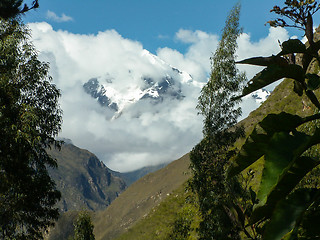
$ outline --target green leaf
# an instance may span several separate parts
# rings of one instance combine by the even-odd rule
[[[314,92],[310,90],[306,90],[305,92],[308,97],[315,106],[320,110],[320,103],[318,99],[314,93]]]
[[[265,150],[265,164],[262,177],[259,191],[257,196],[259,200],[259,206],[264,205],[271,190],[275,187],[278,182],[280,177],[291,162],[293,161],[305,151],[306,145],[309,139],[309,136],[303,133],[298,132],[293,135],[287,132],[277,132],[273,134],[273,135],[268,146]]]
[[[290,232],[288,233],[281,238],[281,240],[290,240],[292,232]]]
[[[268,144],[269,138],[266,134],[258,134],[256,129],[254,129],[250,136],[247,139],[245,143],[239,153],[236,157],[233,164],[228,170],[228,178],[230,178],[238,174],[259,159],[264,155],[264,150]]]
[[[300,125],[304,122],[304,118],[299,117],[301,116],[291,114],[284,112],[282,112],[278,114],[268,114],[259,124],[269,135],[274,133],[277,132],[289,132],[291,131]]]
[[[276,141],[270,141],[269,150],[266,151],[265,158],[265,166],[258,195],[260,201],[258,205],[256,205],[251,217],[250,223],[255,223],[264,218],[268,218],[273,211],[276,204],[279,200],[286,197],[296,186],[300,182],[302,178],[320,163],[318,159],[304,156],[300,157],[300,155],[312,146],[320,143],[320,129],[317,128],[312,136],[307,135],[303,133],[295,132],[294,135],[277,133],[274,135]]]
[[[306,47],[300,40],[296,39],[291,39],[282,43],[282,51],[276,56],[288,55],[286,54],[297,53],[305,53],[306,51]]]
[[[235,63],[240,64],[247,64],[259,66],[263,66],[278,65],[288,65],[288,64],[287,60],[281,57],[272,55],[273,56],[267,57],[255,57],[247,59],[237,62]]]
[[[293,89],[295,93],[297,93],[299,97],[300,95],[300,98],[303,94],[303,87],[301,83],[297,81],[294,81],[294,89]]]
[[[297,80],[298,82],[302,82],[304,79],[304,72],[301,66],[291,64],[289,65],[271,65],[265,68],[249,81],[248,85],[244,88],[242,95],[237,98],[240,98],[249,94],[270,84],[274,82],[283,78],[289,78]]]
[[[259,221],[264,218],[269,218],[272,214],[276,205],[279,200],[284,198],[292,191],[305,175],[309,172],[314,168],[319,165],[320,161],[318,159],[314,159],[310,157],[303,157],[298,157],[294,163],[280,178],[277,184],[268,195],[266,205],[256,207],[252,214],[250,219],[250,223],[253,224]]]
[[[320,86],[320,77],[316,74],[306,74],[307,84],[307,89],[310,90],[315,90],[319,88]]]
[[[316,189],[299,189],[294,192],[288,196],[288,198],[281,200],[277,205],[272,215],[270,222],[267,223],[265,231],[263,236],[263,240],[281,240],[284,236],[289,239],[287,234],[294,229],[296,225],[300,223],[300,219],[306,210],[313,202],[315,197],[320,194],[320,190]]]
[[[242,172],[246,168],[262,157],[268,147],[270,139],[273,133],[279,131],[290,132],[305,121],[305,119],[298,116],[282,112],[283,113],[277,114],[270,114],[265,117],[255,128],[251,134],[250,134],[245,143],[242,147],[240,151],[234,160],[234,164],[228,169],[228,177],[232,177]],[[260,128],[264,129],[265,133],[258,133]]]

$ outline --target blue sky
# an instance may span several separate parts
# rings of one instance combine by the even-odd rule
[[[219,35],[224,25],[225,19],[233,5],[239,1],[235,0],[227,0],[223,1],[211,0],[116,0],[89,0],[91,1],[77,0],[40,0],[40,8],[35,11],[29,12],[24,18],[24,22],[36,22],[45,21],[51,24],[55,30],[62,29],[73,33],[86,34],[96,34],[100,31],[114,29],[125,38],[138,41],[143,44],[144,48],[154,53],[158,48],[169,47],[183,52],[187,46],[175,40],[175,34],[179,29],[198,30]],[[270,13],[270,9],[275,5],[281,5],[283,1],[269,0],[258,1],[256,0],[241,0],[242,7],[240,23],[246,33],[249,33],[253,40],[259,39],[267,35],[269,30],[268,26],[264,25],[267,21],[274,18],[275,14]],[[53,17],[49,18],[48,13],[55,14],[56,18]]]

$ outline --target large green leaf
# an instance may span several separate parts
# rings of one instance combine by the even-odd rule
[[[308,142],[310,137],[306,134],[297,132],[293,135],[288,132],[275,132],[271,138],[268,146],[265,150],[265,162],[259,191],[257,195],[259,201],[259,206],[264,205],[271,190],[275,187],[278,182],[280,177],[284,172],[289,165],[291,163],[305,151],[307,142]]]
[[[253,224],[259,221],[264,218],[270,218],[278,201],[288,195],[296,186],[300,182],[302,178],[320,163],[319,159],[315,159],[310,157],[303,156],[298,158],[294,163],[280,178],[277,184],[268,195],[266,205],[256,207],[252,214],[250,219],[250,223]]]
[[[234,160],[234,164],[229,168],[228,173],[228,177],[232,177],[238,174],[263,156],[265,152],[268,147],[270,139],[273,133],[279,131],[289,132],[291,131],[301,124],[306,121],[307,118],[302,118],[296,115],[285,113],[278,114],[270,114],[265,117],[255,128],[251,134],[250,134],[245,143],[242,147],[240,151]],[[261,128],[265,131],[263,133],[259,132],[259,128]]]
[[[291,131],[300,125],[305,122],[305,118],[303,118],[297,115],[290,114],[285,112],[280,112],[282,113],[274,114],[268,114],[259,124],[265,131],[269,135],[274,133],[277,132],[289,132]]]
[[[275,134],[271,140],[269,145],[270,149],[266,151],[265,158],[265,165],[263,170],[263,174],[258,195],[257,195],[260,202],[256,205],[251,217],[250,222],[255,223],[264,218],[269,218],[277,202],[281,199],[286,197],[296,186],[304,176],[320,163],[319,159],[304,156],[300,157],[300,155],[312,146],[320,143],[320,129],[316,129],[312,137],[303,133],[296,132],[292,135],[287,133],[280,132]]]
[[[306,210],[313,202],[316,197],[319,196],[320,190],[318,189],[299,189],[294,192],[288,196],[288,198],[281,200],[277,205],[271,217],[271,221],[267,223],[265,231],[263,235],[263,240],[281,240],[284,236],[288,239],[290,239],[288,233],[294,229],[296,225],[300,223],[300,219]]]
[[[296,39],[291,39],[282,43],[282,51],[276,56],[288,55],[286,54],[297,53],[305,53],[306,51],[306,47],[300,40]]]
[[[230,178],[238,174],[259,159],[264,155],[264,150],[268,144],[269,138],[266,134],[259,134],[256,129],[254,129],[250,136],[247,139],[245,143],[242,147],[239,153],[236,157],[234,161],[232,166],[228,169],[228,178]]]
[[[240,64],[246,64],[260,66],[280,65],[288,65],[288,61],[285,59],[281,57],[272,55],[273,56],[267,57],[255,57],[247,59],[237,62],[235,63]]]
[[[296,65],[292,64],[288,65],[282,65],[274,64],[265,68],[249,81],[248,85],[243,89],[243,92],[241,96],[240,96],[236,98],[240,98],[249,94],[270,84],[274,82],[283,78],[289,78],[297,80],[298,82],[302,82],[304,79],[304,72],[301,66]]]
[[[269,147],[271,137],[272,137],[275,132],[284,132],[289,133],[302,124],[313,120],[320,119],[320,114],[316,114],[303,118],[297,115],[293,115],[285,112],[282,112],[278,114],[269,114],[259,123],[256,126],[245,142],[240,151],[235,158],[232,165],[228,168],[228,179],[238,174],[263,156],[266,152]],[[314,134],[310,139],[308,147],[319,143],[320,135],[320,130],[317,130]],[[265,131],[258,130],[262,128]]]
[[[316,74],[306,74],[306,78],[307,88],[309,90],[315,90],[319,88],[320,86],[320,77]]]

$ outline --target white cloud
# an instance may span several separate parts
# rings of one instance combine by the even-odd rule
[[[126,39],[113,30],[100,32],[96,35],[80,35],[62,31],[54,31],[48,23],[34,23],[29,25],[32,29],[33,41],[36,47],[40,52],[39,56],[42,60],[50,62],[51,73],[56,84],[62,91],[61,106],[64,112],[61,137],[71,138],[75,145],[92,151],[112,169],[124,171],[136,169],[148,165],[171,161],[178,158],[190,150],[201,137],[201,119],[196,113],[194,101],[199,93],[200,88],[195,88],[183,86],[183,92],[187,95],[182,102],[167,100],[163,104],[151,105],[143,102],[126,110],[119,118],[112,121],[107,119],[108,110],[103,108],[93,99],[83,91],[82,85],[93,77],[105,77],[107,73],[114,78],[112,84],[124,92],[139,83],[136,82],[141,71],[146,75],[157,76],[163,74],[163,70],[155,67],[145,55],[141,43]],[[136,114],[140,115],[138,119]]]
[[[210,70],[210,58],[215,51],[218,45],[219,39],[218,35],[211,34],[200,31],[193,31],[180,29],[177,33],[175,38],[190,45],[187,52],[183,54],[173,49],[167,48],[161,48],[157,50],[157,54],[165,61],[178,68],[181,70],[188,72],[196,79],[200,82],[205,82],[209,76]],[[273,54],[277,54],[280,50],[280,47],[278,41],[282,42],[289,39],[288,32],[282,28],[270,28],[268,36],[256,42],[252,41],[249,34],[244,33],[239,37],[238,42],[237,59],[244,59],[256,56],[269,56]],[[262,69],[261,67],[245,65],[238,65],[239,70],[246,72],[248,79],[252,78],[254,75]],[[255,102],[248,99],[242,103],[243,115],[245,117],[254,109],[259,105]],[[272,90],[278,82],[267,87],[268,90]]]
[[[47,14],[47,18],[52,20],[56,22],[64,22],[73,21],[73,18],[72,17],[68,16],[63,13],[62,14],[61,16],[58,16],[55,12],[48,10],[46,16]]]
[[[183,54],[173,49],[165,48],[161,48],[157,50],[157,55],[165,61],[171,64],[179,69],[187,72],[192,75],[193,78],[200,82],[207,82],[208,73],[210,72],[210,58],[212,53],[216,48],[219,40],[219,36],[206,33],[202,31],[193,31],[181,29],[176,33],[176,40],[190,45],[188,49],[187,53]]]
[[[202,120],[195,109],[200,88],[191,86],[187,84],[182,84],[182,92],[186,96],[183,101],[165,100],[164,104],[152,105],[143,102],[136,106],[132,106],[117,119],[113,121],[107,120],[108,110],[98,105],[96,101],[83,91],[82,85],[94,76],[104,78],[108,75],[113,77],[113,82],[121,91],[127,91],[129,87],[136,85],[141,73],[154,76],[163,74],[163,70],[155,67],[143,54],[144,50],[141,43],[124,38],[114,30],[109,30],[93,35],[84,35],[74,34],[64,31],[55,31],[48,23],[34,23],[29,25],[32,31],[33,41],[40,54],[42,60],[50,62],[51,70],[54,81],[62,91],[61,105],[64,112],[61,137],[71,138],[75,145],[92,151],[112,169],[123,171],[133,170],[145,166],[173,160],[178,158],[189,151],[202,138]],[[218,44],[219,36],[199,31],[180,30],[176,35],[176,39],[190,45],[186,54],[170,48],[158,48],[157,55],[162,59],[180,70],[190,73],[196,81],[205,83],[210,71],[210,56]],[[271,41],[284,40],[287,36],[287,32],[280,30],[270,30],[270,35],[258,42],[252,42],[249,35],[242,35],[239,41],[239,58],[245,58],[250,56],[269,55],[278,51],[277,45]],[[254,103],[247,102],[246,109],[253,109]],[[244,66],[243,69],[253,74],[253,70]]]

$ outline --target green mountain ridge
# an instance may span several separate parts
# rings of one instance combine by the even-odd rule
[[[126,185],[129,186],[141,178],[150,173],[156,172],[158,170],[163,168],[167,165],[169,165],[166,163],[162,163],[164,164],[160,164],[152,166],[147,166],[137,170],[128,172],[123,172],[125,173],[119,172],[112,172],[114,176],[117,176],[121,178],[125,181]]]

